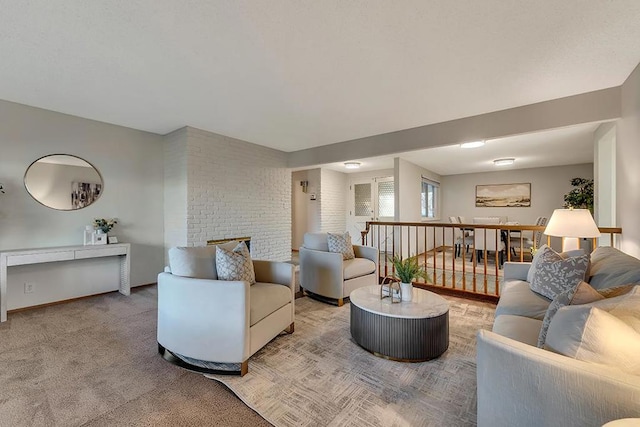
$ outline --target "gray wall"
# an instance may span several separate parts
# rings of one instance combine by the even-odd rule
[[[448,216],[465,216],[468,222],[474,217],[496,216],[507,217],[509,221],[517,221],[523,224],[533,224],[538,216],[550,217],[554,209],[563,207],[563,195],[571,190],[570,179],[576,177],[593,178],[593,164],[526,169],[443,176],[441,181],[442,193],[442,215],[443,221],[448,222]],[[475,207],[475,197],[476,185],[489,184],[524,183],[531,183],[531,207],[515,207],[501,208]]]
[[[634,256],[640,258],[640,223],[639,219],[640,209],[640,64],[622,85],[622,117],[619,121],[617,129],[616,151],[617,225],[622,227],[623,237],[621,249]]]
[[[0,129],[0,180],[6,187],[6,194],[0,194],[0,250],[75,245],[83,244],[83,229],[97,217],[118,218],[119,222],[112,232],[120,241],[132,243],[131,262],[131,285],[155,283],[157,274],[163,267],[163,165],[162,136],[0,100],[0,115],[2,122]],[[24,188],[23,177],[26,169],[33,161],[47,154],[71,154],[85,159],[98,169],[104,180],[104,192],[96,202],[87,208],[75,211],[57,211],[43,206],[31,198]]]

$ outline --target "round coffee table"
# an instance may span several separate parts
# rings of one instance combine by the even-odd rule
[[[447,350],[449,343],[449,304],[445,299],[434,293],[425,290],[414,288],[412,302],[391,303],[390,298],[380,299],[380,284],[355,289],[350,295],[351,317],[351,336],[360,346],[376,355],[397,361],[418,362],[437,358]]]

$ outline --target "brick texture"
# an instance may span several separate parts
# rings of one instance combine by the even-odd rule
[[[180,148],[177,152],[178,157],[186,155],[186,178],[178,177],[178,186],[186,188],[186,212],[182,212],[186,219],[186,230],[181,228],[182,222],[165,220],[165,243],[170,245],[172,241],[186,241],[187,246],[205,245],[207,240],[233,237],[250,236],[252,257],[257,259],[290,260],[291,230],[291,172],[286,166],[286,153],[187,126],[180,138]],[[166,167],[179,169],[169,159],[165,159]],[[165,205],[178,197],[173,196]],[[165,176],[173,173],[165,171]]]

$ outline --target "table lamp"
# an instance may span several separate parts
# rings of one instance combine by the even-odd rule
[[[593,238],[601,236],[599,230],[589,210],[585,209],[555,209],[544,232],[544,234],[563,238],[562,249],[565,252],[570,250],[579,249],[579,238]]]

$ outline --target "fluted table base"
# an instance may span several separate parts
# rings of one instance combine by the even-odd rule
[[[421,318],[407,318],[391,317],[364,310],[352,303],[351,307],[351,334],[353,338],[360,346],[378,356],[394,360],[406,362],[419,362],[437,358],[447,350],[449,343],[449,312],[433,317]]]

